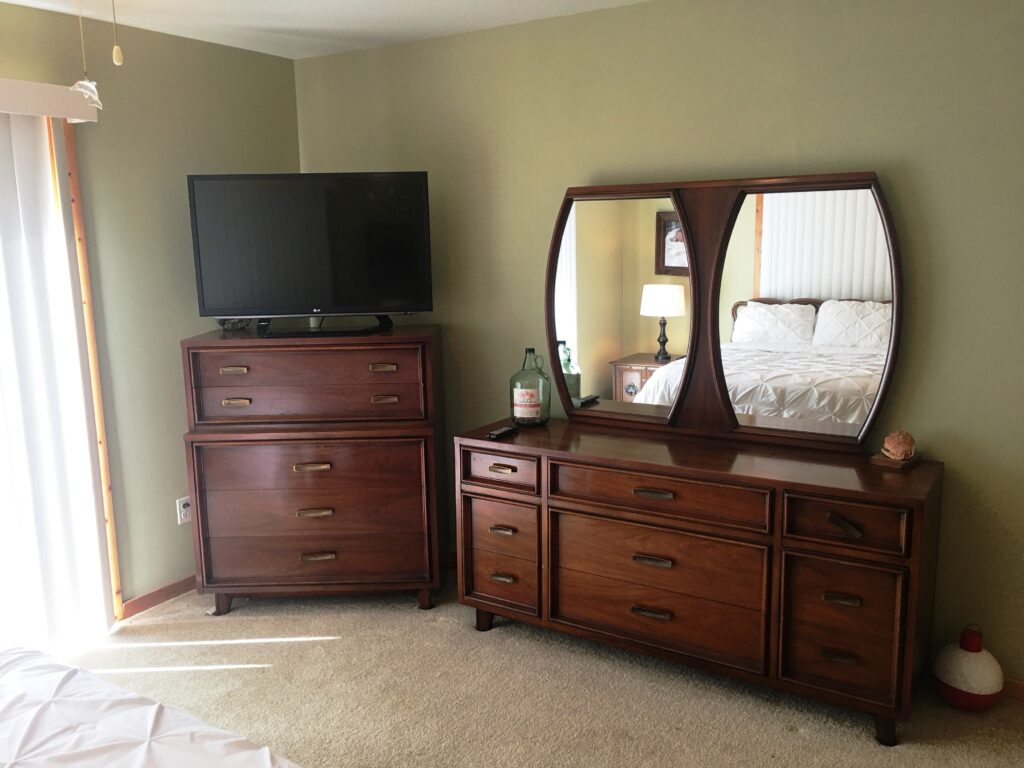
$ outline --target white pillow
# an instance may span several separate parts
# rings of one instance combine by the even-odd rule
[[[844,300],[827,300],[820,307],[813,337],[813,344],[819,346],[836,346],[856,348],[886,347],[890,341],[892,318],[892,304],[870,301]]]
[[[765,304],[749,300],[745,305],[739,307],[732,335],[732,342],[755,343],[791,343],[806,344],[811,342],[814,335],[815,319],[815,306],[806,304]]]

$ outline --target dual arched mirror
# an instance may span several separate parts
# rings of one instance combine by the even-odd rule
[[[549,259],[547,308],[550,354],[563,362],[558,387],[569,418],[586,421],[611,420],[720,436],[729,434],[763,440],[860,444],[874,419],[891,372],[898,331],[900,296],[898,255],[889,215],[874,173],[569,189],[558,218]]]

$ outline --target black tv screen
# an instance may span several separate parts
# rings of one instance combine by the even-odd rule
[[[221,318],[258,318],[347,314],[371,316],[432,310],[427,173],[421,172],[250,175],[189,175],[188,184],[200,315]]]

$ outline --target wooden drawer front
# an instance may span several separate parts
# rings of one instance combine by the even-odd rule
[[[770,494],[766,491],[599,468],[551,462],[551,493],[555,496],[614,504],[760,531],[768,531]]]
[[[908,511],[904,509],[871,505],[786,494],[784,532],[789,537],[839,544],[860,549],[903,554],[908,554]]]
[[[649,374],[647,368],[629,367],[622,366],[617,368],[617,374],[619,378],[617,390],[621,400],[625,402],[632,402],[635,397],[643,386]]]
[[[421,419],[425,416],[424,390],[421,384],[364,384],[342,385],[326,383],[280,386],[253,386],[244,382],[231,386],[202,388],[196,391],[196,416],[198,423],[351,420]]]
[[[538,479],[538,459],[534,457],[497,453],[468,449],[462,449],[462,468],[463,480],[535,494],[539,492]]]
[[[339,488],[353,490],[387,486],[423,487],[425,483],[424,470],[424,440],[387,440],[300,442],[280,442],[239,445],[204,445],[199,450],[206,490],[316,489]]]
[[[483,550],[472,550],[469,554],[471,558],[471,576],[466,588],[467,595],[485,599],[494,599],[532,609],[531,613],[535,613],[538,602],[538,567],[536,562],[501,555]]]
[[[382,345],[323,349],[304,348],[300,350],[256,348],[220,351],[214,350],[194,351],[192,355],[193,387],[304,386],[370,384],[420,383],[424,380],[422,347],[418,345],[395,346]]]
[[[397,582],[427,580],[429,575],[425,538],[422,534],[383,534],[379,535],[328,536],[236,537],[210,539],[208,571],[212,582],[286,583],[361,582]]]
[[[764,618],[761,612],[672,592],[560,568],[557,572],[553,618],[608,632],[660,647],[754,671],[762,671],[764,667]]]
[[[862,699],[888,705],[895,704],[897,669],[897,657],[894,646],[879,639],[815,625],[793,622],[787,624],[783,644],[780,676],[784,679],[843,693]]]
[[[466,516],[465,529],[470,532],[470,540],[465,542],[463,546],[519,558],[537,563],[538,549],[537,523],[539,512],[538,506],[515,504],[510,502],[471,496],[463,496],[463,509]]]
[[[761,546],[735,543],[708,537],[686,534],[653,527],[561,512],[557,512],[557,567],[586,572],[761,611],[765,606],[767,549]]]
[[[224,490],[206,492],[203,513],[208,536],[272,536],[292,534],[338,534],[422,532],[426,530],[425,494],[422,486],[400,485],[357,488],[294,490]]]
[[[784,620],[815,624],[844,632],[854,632],[876,637],[891,644],[898,632],[902,602],[903,571],[848,563],[811,556],[787,554],[784,560],[784,592],[786,603]]]

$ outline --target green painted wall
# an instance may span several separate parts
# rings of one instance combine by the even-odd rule
[[[118,29],[127,63],[120,70],[110,63],[111,26],[86,22],[89,74],[96,81],[104,107],[97,124],[80,126],[77,131],[89,251],[93,283],[124,597],[130,598],[189,575],[194,570],[190,528],[176,526],[173,500],[187,492],[182,436],[186,428],[179,339],[217,327],[211,320],[198,317],[185,176],[197,172],[294,171],[298,169],[293,63],[287,60],[130,28]],[[77,21],[74,17],[0,4],[0,77],[71,85],[81,76]]]
[[[544,345],[543,280],[549,239],[561,196],[569,185],[864,170],[879,172],[903,247],[907,316],[896,378],[873,440],[898,427],[916,434],[924,453],[947,462],[937,617],[938,642],[947,642],[966,622],[978,621],[1011,677],[1024,678],[1024,522],[1018,442],[1024,432],[1019,392],[1024,360],[1007,346],[1016,336],[1019,295],[1024,279],[1024,220],[1017,208],[1024,161],[1024,107],[1019,80],[1024,68],[1024,6],[1017,0],[968,3],[945,0],[824,2],[817,0],[668,0],[412,44],[295,62],[299,135],[303,170],[426,169],[430,174],[435,272],[435,321],[443,324],[447,425],[453,433],[505,415],[508,377],[519,365],[524,345]]]

